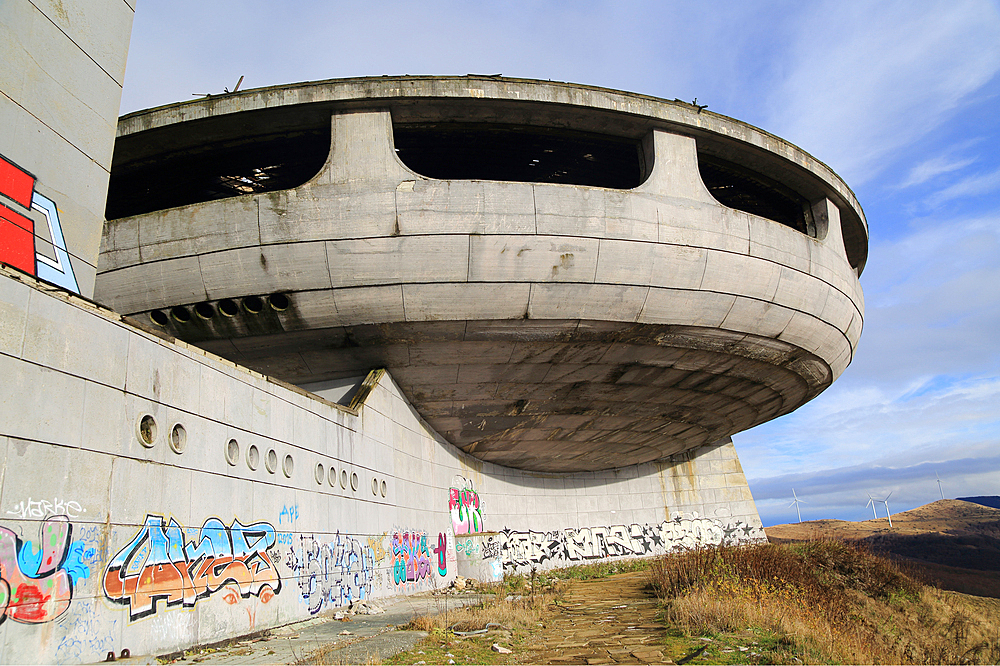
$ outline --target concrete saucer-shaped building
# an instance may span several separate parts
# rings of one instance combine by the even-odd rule
[[[134,318],[245,366],[337,400],[375,368],[386,368],[422,418],[451,443],[483,461],[534,472],[586,472],[659,461],[718,441],[795,409],[827,388],[850,363],[862,329],[863,301],[858,279],[868,254],[864,213],[847,185],[824,164],[787,142],[741,122],[677,101],[571,84],[470,76],[466,77],[385,77],[324,81],[240,92],[133,113],[119,122],[95,298]]]

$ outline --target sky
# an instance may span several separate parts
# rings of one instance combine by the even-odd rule
[[[1000,43],[1000,3],[996,0],[883,0],[590,2],[585,0],[482,2],[212,1],[173,0],[169,2],[138,2],[120,110],[125,113],[230,89],[244,76],[241,89],[352,76],[497,74],[595,85],[665,98],[691,100],[785,138],[829,165],[853,188],[867,215],[870,234],[869,260],[861,279],[866,301],[865,327],[853,362],[833,386],[796,412],[733,436],[764,525],[795,521],[792,488],[801,500],[802,520],[871,518],[868,496],[888,497],[892,513],[926,504],[943,496],[1000,495]]]

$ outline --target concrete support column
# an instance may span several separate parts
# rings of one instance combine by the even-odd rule
[[[388,110],[380,110],[333,114],[331,121],[331,149],[328,161],[317,180],[325,184],[341,184],[351,186],[355,184],[391,181],[395,183],[405,180],[414,180],[419,177],[404,166],[395,154],[393,141],[391,116]]]
[[[694,138],[670,133],[655,129],[646,138],[643,144],[644,154],[653,158],[652,172],[644,183],[634,191],[675,198],[689,199],[718,207],[718,203],[710,194],[701,178],[698,166],[696,143]]]

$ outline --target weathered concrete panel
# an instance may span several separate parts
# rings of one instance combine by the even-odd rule
[[[329,257],[330,276],[335,287],[343,287],[398,283],[409,283],[429,281],[466,281],[468,274],[469,239],[466,235],[378,238],[348,241],[328,242],[326,246]]]
[[[469,281],[518,282],[594,282],[598,256],[598,240],[586,238],[569,238],[554,236],[540,236],[476,235],[471,237],[471,245],[469,251]]]

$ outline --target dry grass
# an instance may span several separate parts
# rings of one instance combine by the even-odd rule
[[[546,606],[558,592],[559,586],[546,585],[550,589],[532,595],[519,580],[514,585],[506,584],[499,585],[494,589],[487,588],[483,591],[490,596],[481,603],[462,607],[433,615],[424,615],[416,617],[404,628],[430,632],[436,630],[451,630],[459,632],[484,630],[489,624],[511,632],[536,627],[542,616]],[[512,588],[523,590],[521,594],[514,595],[508,591]]]
[[[776,662],[837,663],[996,663],[1000,658],[1000,603],[937,590],[924,585],[897,563],[877,556],[863,548],[834,540],[791,545],[767,544],[691,551],[658,559],[650,569],[651,584],[665,602],[665,620],[692,633],[753,633],[770,643],[768,659]]]

